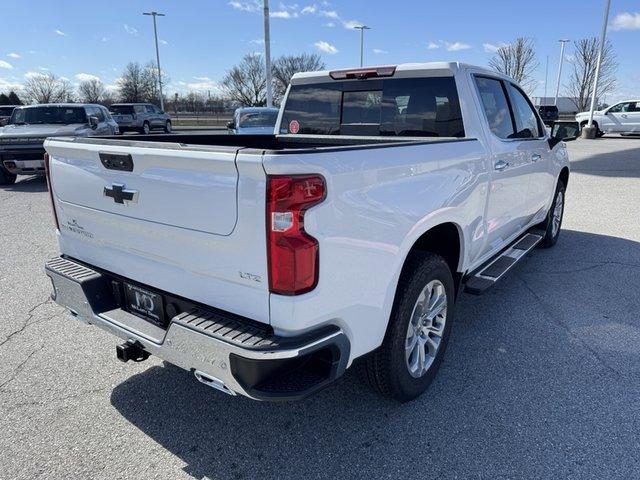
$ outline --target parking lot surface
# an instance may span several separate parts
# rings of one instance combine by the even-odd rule
[[[45,181],[22,176],[16,185],[0,188],[0,466],[0,479],[117,478],[199,479],[284,478],[640,478],[640,152],[640,139],[613,138],[568,143],[572,162],[563,230],[556,248],[536,251],[483,297],[461,296],[445,362],[429,391],[419,399],[403,406],[374,396],[351,369],[339,382],[317,395],[299,403],[267,404],[221,394],[197,382],[191,374],[152,358],[141,364],[122,364],[115,359],[116,338],[73,320],[49,299],[51,283],[43,273],[43,262],[58,253]]]

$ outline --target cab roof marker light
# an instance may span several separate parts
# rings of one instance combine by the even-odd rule
[[[395,74],[396,66],[384,66],[365,68],[358,69],[336,70],[329,73],[330,77],[335,80],[376,78],[385,77],[390,77]]]

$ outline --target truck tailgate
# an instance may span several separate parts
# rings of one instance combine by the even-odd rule
[[[63,253],[95,266],[177,295],[268,323],[268,296],[265,228],[265,178],[260,155],[242,155],[239,147],[189,147],[177,144],[99,140],[49,139],[44,146],[49,154],[52,189],[60,226],[60,245]]]

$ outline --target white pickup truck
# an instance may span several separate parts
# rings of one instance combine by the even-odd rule
[[[52,138],[45,141],[48,178],[61,255],[45,264],[56,302],[68,308],[75,317],[109,331],[125,341],[117,349],[118,359],[142,361],[152,354],[192,372],[201,381],[221,391],[262,400],[300,399],[328,385],[357,359],[378,392],[401,401],[413,400],[427,388],[441,363],[454,318],[456,296],[463,290],[478,294],[488,289],[534,246],[552,247],[559,236],[570,166],[563,141],[576,137],[578,124],[559,125],[550,136],[525,93],[510,79],[484,69],[457,63],[428,63],[297,74],[293,77],[272,136],[194,135],[163,135],[102,138]]]

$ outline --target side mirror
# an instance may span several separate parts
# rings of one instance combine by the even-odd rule
[[[229,121],[231,122],[228,122],[226,126],[227,126],[227,128],[231,130],[234,129],[235,129],[235,125],[234,121]]]
[[[89,119],[89,124],[92,129],[96,129],[98,127],[99,121],[98,117],[96,116],[90,116]]]
[[[580,134],[580,126],[578,122],[572,121],[560,121],[554,123],[551,129],[550,146],[552,148],[562,141],[571,141],[577,139]]]

